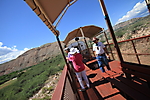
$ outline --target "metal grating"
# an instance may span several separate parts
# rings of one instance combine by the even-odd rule
[[[66,79],[66,83],[64,87],[64,91],[63,100],[77,100],[74,93],[73,94],[73,90],[71,86],[67,75]]]

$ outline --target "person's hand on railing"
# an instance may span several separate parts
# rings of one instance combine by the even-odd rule
[[[106,55],[107,59],[110,59],[110,57],[107,53]]]

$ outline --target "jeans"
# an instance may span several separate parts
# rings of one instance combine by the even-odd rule
[[[84,71],[78,72],[76,72],[76,75],[78,79],[80,85],[82,89],[85,89],[84,84],[82,80],[82,76],[87,86],[90,87],[88,78],[87,78],[85,70]]]
[[[102,56],[98,55],[96,58],[101,71],[104,72],[105,72],[104,65],[106,66],[108,70],[111,70],[109,65],[108,60],[105,54],[101,55]]]

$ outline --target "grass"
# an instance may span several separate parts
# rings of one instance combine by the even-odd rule
[[[27,100],[40,90],[43,86],[46,81],[49,77],[51,75],[53,75],[59,71],[61,71],[63,68],[65,63],[64,62],[64,58],[63,60],[62,55],[57,55],[59,56],[53,57],[53,59],[42,62],[41,63],[27,68],[23,70],[19,71],[15,73],[15,76],[17,75],[17,79],[16,80],[12,80],[8,81],[0,86],[1,87],[0,92],[0,94],[1,100]],[[10,73],[12,74],[6,75],[0,79],[11,78],[11,75],[14,76],[14,74]]]
[[[13,79],[8,81],[1,85],[0,84],[0,89],[4,88],[5,87],[12,84],[17,81],[17,78],[15,78]]]

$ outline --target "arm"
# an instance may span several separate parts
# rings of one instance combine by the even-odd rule
[[[73,59],[74,61],[73,56],[72,56],[68,58],[69,61],[73,61]]]
[[[94,50],[93,52],[96,57],[96,52]]]
[[[108,55],[108,52],[105,46],[104,48],[103,48],[106,54]]]
[[[93,43],[93,49],[92,47],[93,51],[95,57],[96,56],[95,45]]]
[[[67,60],[70,58],[66,57]]]
[[[101,42],[103,47],[103,49],[108,59],[109,58],[110,60],[110,57],[107,50],[106,46]]]

